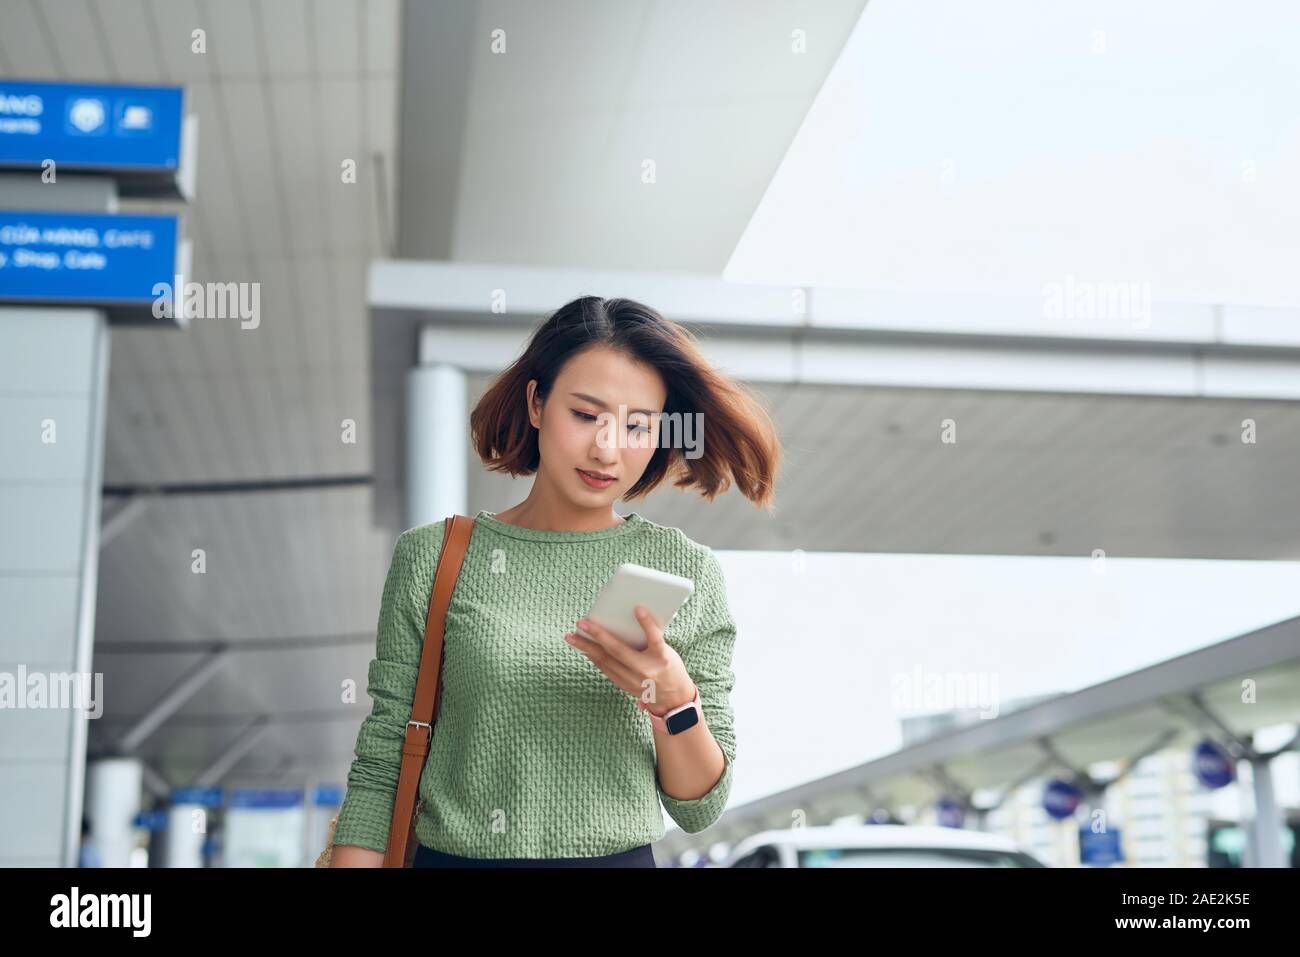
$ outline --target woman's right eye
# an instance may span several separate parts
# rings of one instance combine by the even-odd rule
[[[596,416],[580,412],[576,410],[571,410],[575,416],[585,421],[596,421]]]

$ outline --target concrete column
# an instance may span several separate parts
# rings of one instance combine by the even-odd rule
[[[88,309],[0,308],[0,481],[0,645],[0,669],[14,694],[0,706],[0,821],[0,866],[76,866],[80,842],[88,722],[102,714],[102,678],[96,683],[91,670],[99,543],[100,508],[110,334],[104,313]]]
[[[140,809],[143,781],[143,765],[137,758],[112,758],[91,762],[87,767],[86,814],[92,822],[92,836],[101,853],[104,867],[132,867],[131,855],[137,845],[137,834],[132,822]]]
[[[1283,855],[1281,815],[1275,797],[1269,755],[1250,760],[1252,775],[1254,803],[1254,815],[1248,827],[1249,860],[1245,862],[1247,866],[1275,868],[1287,867],[1287,863]]]
[[[465,372],[459,368],[442,363],[412,367],[407,374],[405,465],[405,527],[410,528],[439,521],[454,513],[464,514],[467,509],[467,476],[469,444]]]
[[[167,827],[164,837],[164,859],[162,865],[169,868],[199,868],[204,866],[202,850],[211,826],[211,816],[209,808],[202,804],[182,802],[171,804],[167,809]],[[202,827],[196,826],[201,821]]]

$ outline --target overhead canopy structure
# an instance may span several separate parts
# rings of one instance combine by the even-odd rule
[[[685,528],[714,548],[913,553],[1088,556],[1237,559],[1300,559],[1300,486],[1277,479],[1300,468],[1300,312],[1155,304],[1144,321],[1045,320],[1040,299],[741,285],[684,273],[550,269],[515,265],[380,261],[370,267],[368,286],[376,522],[396,531],[429,520],[406,509],[413,416],[439,416],[439,460],[444,474],[422,478],[463,488],[469,500],[454,507],[497,509],[527,493],[484,471],[469,449],[465,415],[493,376],[511,364],[542,317],[578,295],[625,296],[643,301],[700,333],[706,357],[755,389],[771,409],[787,452],[772,514],[761,513],[733,491],[712,504],[670,488],[631,506],[657,521]],[[422,394],[411,385],[433,368],[444,371],[435,390]]]
[[[1237,757],[1253,764],[1256,806],[1262,810],[1255,824],[1261,847],[1279,848],[1266,755],[1255,754],[1249,737],[1260,728],[1300,723],[1300,615],[1119,677],[933,737],[858,766],[730,809],[706,834],[697,836],[674,829],[665,838],[664,850],[673,854],[705,842],[735,842],[753,832],[790,825],[792,809],[804,809],[811,824],[827,824],[841,816],[936,801],[940,796],[961,797],[977,790],[1007,791],[1036,777],[1086,775],[1088,766],[1104,762],[1130,763],[1156,750],[1191,747],[1210,736]],[[1251,695],[1243,695],[1243,682],[1250,682]]]

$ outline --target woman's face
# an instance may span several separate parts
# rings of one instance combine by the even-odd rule
[[[533,425],[539,429],[539,477],[579,508],[609,507],[640,479],[657,448],[661,414],[668,394],[658,371],[606,346],[593,346],[574,356],[562,369],[543,408],[535,394],[537,380],[530,380],[528,387],[529,414]],[[613,476],[613,481],[603,485],[586,481],[580,471]]]

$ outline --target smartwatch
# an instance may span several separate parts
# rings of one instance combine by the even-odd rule
[[[662,717],[650,712],[647,703],[638,697],[638,706],[647,713],[654,728],[672,735],[678,734],[700,723],[702,715],[698,685],[695,685],[695,694],[693,700],[673,709]]]

